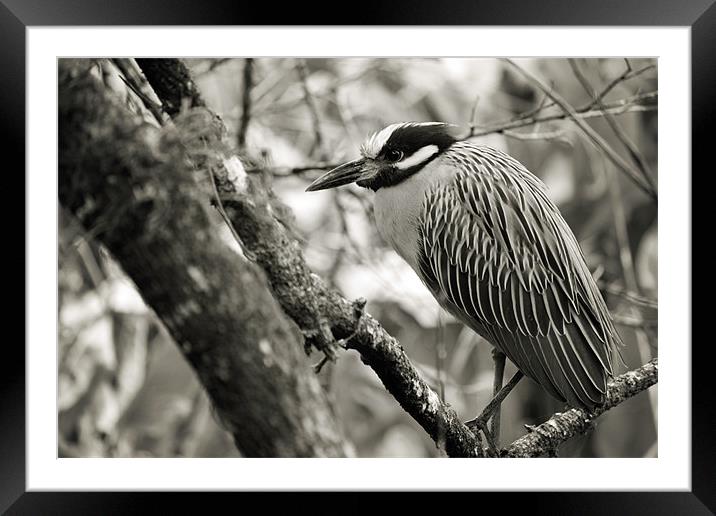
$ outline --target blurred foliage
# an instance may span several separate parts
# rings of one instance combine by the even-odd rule
[[[301,240],[310,266],[352,298],[367,297],[369,311],[399,340],[429,382],[466,419],[474,417],[491,398],[493,367],[489,345],[441,311],[412,270],[382,243],[373,225],[370,193],[353,186],[317,195],[302,191],[323,165],[353,158],[366,135],[394,121],[443,121],[480,130],[531,112],[554,113],[559,111],[499,59],[273,59],[242,59],[197,59],[187,61],[206,100],[232,130],[239,152],[260,168],[276,193],[295,213],[295,231]],[[59,456],[239,456],[230,439],[215,420],[208,399],[166,332],[110,257],[60,211],[59,278]],[[635,368],[657,354],[657,308],[640,302],[641,296],[657,299],[657,206],[595,149],[572,122],[557,119],[505,133],[491,133],[475,140],[508,151],[542,179],[573,230],[616,318],[625,344],[623,370]],[[440,456],[436,446],[384,389],[376,375],[349,351],[319,373],[345,431],[360,456]],[[562,456],[631,457],[656,456],[655,387],[600,417],[593,432],[564,444]],[[649,68],[631,78],[615,83],[628,66],[624,59],[581,59],[576,62],[596,92],[613,85],[603,100],[608,103],[657,90],[656,61],[636,58],[627,63],[635,70]],[[523,424],[535,424],[564,407],[530,381],[523,381],[503,405],[501,442],[508,443],[526,432]],[[592,100],[565,59],[525,59],[516,61],[555,89],[573,106],[587,106]],[[614,116],[622,130],[642,155],[657,181],[657,111],[652,109]],[[623,141],[603,118],[589,118],[588,123],[617,151],[628,157]],[[115,90],[126,89],[109,60],[101,62],[104,80]],[[237,248],[218,216],[215,224],[229,244]],[[508,362],[506,378],[515,372]]]

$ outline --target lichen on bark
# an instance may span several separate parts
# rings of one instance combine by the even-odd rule
[[[196,372],[216,408],[216,412],[244,456],[342,456],[349,452],[336,424],[329,404],[300,347],[300,338],[268,290],[263,272],[228,248],[219,237],[207,209],[206,198],[195,179],[195,172],[176,127],[156,129],[132,114],[88,72],[88,61],[60,60],[59,69],[59,201],[75,215],[91,235],[105,245],[135,283],[142,296],[161,319]]]

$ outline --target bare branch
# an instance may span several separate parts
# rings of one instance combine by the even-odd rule
[[[504,134],[510,137],[523,140],[540,139],[559,139],[561,135],[560,131],[536,133],[517,133],[512,130],[531,126],[545,122],[567,120],[571,118],[570,114],[562,112],[562,113],[521,118],[505,121],[495,125],[479,129],[475,126],[462,136],[463,140],[480,137],[492,134]],[[582,108],[576,112],[577,117],[584,120],[604,117],[605,113],[613,115],[619,115],[628,113],[654,111],[658,107],[650,104],[642,105],[638,103],[658,98],[658,92],[654,91],[630,97],[605,105],[604,109],[590,109]],[[278,177],[291,176],[295,174],[303,174],[307,172],[329,170],[343,164],[339,162],[332,162],[324,161],[292,167],[275,167],[267,169],[247,169],[248,173],[267,172]]]
[[[582,410],[573,408],[563,413],[558,413],[542,424],[533,428],[529,433],[513,442],[504,452],[503,456],[510,457],[537,457],[546,455],[555,450],[561,444],[575,436],[586,433],[592,426],[595,418],[612,408],[657,383],[658,379],[658,359],[654,358],[645,365],[617,377],[608,384],[606,404],[591,415]]]
[[[157,96],[162,102],[163,109],[170,117],[174,117],[181,112],[182,108],[201,107],[205,105],[197,88],[191,77],[188,69],[184,66],[180,69],[172,66],[168,59],[137,58],[135,59]]]
[[[251,58],[246,58],[244,64],[243,70],[242,93],[242,107],[240,123],[237,133],[237,141],[239,150],[244,149],[246,144],[246,136],[251,116],[251,97],[253,82],[253,76],[254,60]]]
[[[382,59],[377,59],[376,62],[362,69],[357,72],[344,77],[339,78],[331,87],[328,91],[324,90],[312,92],[314,99],[324,100],[326,96],[332,94],[331,90],[361,79],[370,74],[381,69],[384,65]],[[261,114],[268,114],[281,112],[296,108],[305,102],[303,91],[300,96],[283,101],[276,101],[269,103],[265,103],[265,106],[260,110]],[[261,100],[268,92],[268,90],[264,90],[263,94],[257,97],[256,101]]]
[[[597,103],[602,101],[610,91],[618,85],[628,80],[636,77],[648,71],[657,68],[654,64],[647,65],[640,69],[635,71],[632,68],[628,59],[625,60],[627,66],[624,72],[609,83],[598,95],[592,105],[597,105]]]
[[[611,294],[619,296],[632,303],[638,305],[653,309],[658,309],[658,302],[654,300],[612,284],[607,284],[603,282],[598,282],[600,288]]]
[[[207,74],[213,71],[217,68],[233,60],[235,58],[219,58],[217,59],[212,59],[207,69],[197,74],[197,75],[202,76]]]
[[[593,143],[596,147],[602,150],[605,155],[617,168],[621,170],[641,189],[652,199],[657,200],[657,194],[642,178],[640,172],[636,170],[617,153],[592,127],[583,120],[572,106],[556,92],[547,86],[532,74],[509,59],[504,60],[514,68],[531,84],[542,91],[548,96],[561,108],[563,112],[569,116]]]
[[[149,85],[146,79],[141,73],[132,59],[120,58],[115,58],[111,60],[116,67],[120,70],[122,74],[121,78],[127,85],[142,101],[146,107],[152,114],[161,126],[164,122],[164,115],[159,102],[151,98],[154,94],[154,90]]]
[[[615,323],[619,325],[633,328],[644,329],[650,327],[654,327],[658,326],[658,320],[656,319],[647,320],[637,315],[633,315],[613,314],[612,316]]]
[[[268,172],[277,177],[284,177],[303,174],[307,172],[329,170],[343,164],[338,162],[329,162],[324,161],[293,167],[273,167],[268,169],[264,168],[251,168],[247,169],[247,173],[251,174]]]
[[[309,112],[312,124],[314,139],[313,145],[308,155],[312,155],[317,151],[321,159],[326,159],[326,155],[324,147],[325,141],[322,130],[319,112],[313,95],[309,87],[308,82],[309,72],[305,60],[300,59],[297,64],[297,68],[304,95],[303,99]]]
[[[637,166],[642,175],[651,188],[655,190],[655,185],[652,176],[652,172],[646,160],[639,150],[616,120],[614,116],[605,112],[604,118],[610,126],[613,132],[628,152],[633,161]],[[601,99],[586,77],[581,70],[575,59],[567,59],[575,76],[582,86],[585,91],[593,98],[593,103],[600,109],[604,110],[604,105]],[[631,71],[631,66],[627,59],[627,68]]]
[[[569,144],[568,138],[563,130],[559,130],[544,132],[532,132],[522,133],[507,129],[502,132],[505,136],[522,141],[556,141]]]
[[[576,116],[583,120],[603,117],[605,113],[616,115],[636,112],[653,111],[658,108],[654,104],[641,104],[646,101],[655,100],[658,96],[658,92],[654,91],[629,97],[604,105],[604,109],[594,109],[591,104],[575,110]],[[568,120],[572,116],[568,113],[562,112],[546,115],[538,115],[542,111],[551,105],[544,105],[544,108],[538,108],[526,114],[482,128],[479,131],[475,129],[468,132],[462,139],[478,137],[496,133],[501,133],[507,130],[520,128],[534,125],[545,122]]]

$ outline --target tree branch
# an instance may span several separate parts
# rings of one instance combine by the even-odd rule
[[[220,185],[223,203],[229,216],[244,244],[256,261],[265,271],[276,296],[286,313],[293,318],[305,336],[307,344],[311,344],[324,351],[335,345],[335,339],[339,339],[346,348],[358,351],[363,361],[375,371],[387,389],[400,404],[426,431],[437,442],[444,441],[447,455],[465,457],[480,456],[482,452],[477,439],[462,423],[454,410],[442,402],[413,366],[397,340],[387,333],[379,323],[363,310],[362,302],[349,302],[337,292],[328,288],[322,279],[311,272],[296,241],[290,238],[285,229],[272,215],[270,206],[258,191],[241,192],[224,180]]]
[[[611,128],[614,134],[619,140],[627,151],[641,173],[644,179],[652,190],[656,189],[652,176],[652,172],[645,158],[623,129],[616,120],[613,115],[605,112],[605,119]],[[568,61],[572,69],[575,76],[582,86],[586,93],[592,97],[594,103],[599,109],[604,110],[604,104],[598,94],[582,71],[576,59],[569,58]]]
[[[308,155],[312,155],[317,152],[321,159],[326,159],[325,144],[325,140],[321,126],[321,122],[315,99],[309,87],[308,82],[309,72],[308,67],[304,59],[300,59],[297,63],[297,70],[304,94],[304,101],[309,112],[311,120],[314,138],[313,145]]]
[[[180,113],[182,108],[201,107],[205,105],[201,96],[186,67],[181,69],[171,66],[170,60],[137,58],[136,61],[154,90],[157,96],[162,102],[163,109],[169,116],[174,117]]]
[[[480,129],[475,126],[462,138],[467,139],[498,133],[499,134],[505,131],[534,125],[545,122],[568,120],[575,117],[583,120],[602,117],[606,114],[617,115],[634,112],[651,111],[658,109],[656,105],[639,103],[649,100],[654,100],[659,96],[657,91],[637,95],[607,104],[601,109],[595,109],[591,103],[583,108],[575,109],[574,114],[562,112],[550,114],[539,114],[549,106],[541,105],[530,113]]]
[[[251,116],[252,100],[251,96],[253,84],[253,78],[254,60],[251,58],[246,58],[244,62],[242,85],[242,107],[240,123],[237,133],[237,137],[238,147],[241,151],[246,145],[246,136]]]
[[[654,358],[646,364],[636,369],[623,374],[608,383],[607,400],[604,406],[598,409],[591,415],[580,409],[573,408],[563,413],[558,413],[542,424],[533,428],[528,434],[516,440],[503,451],[505,457],[537,457],[548,454],[553,451],[561,444],[574,436],[586,433],[591,427],[595,418],[612,408],[657,383],[658,379],[658,359]]]
[[[657,199],[657,193],[649,184],[644,182],[639,171],[636,170],[620,155],[588,124],[583,120],[572,106],[556,92],[550,88],[532,74],[509,59],[504,60],[515,69],[533,86],[542,91],[567,114],[592,142],[597,148],[601,149],[606,157],[619,169],[624,173],[642,190],[651,198],[656,201]]]
[[[150,87],[146,80],[141,74],[133,60],[126,58],[115,58],[110,61],[121,71],[122,75],[120,76],[127,86],[137,95],[154,117],[159,125],[162,125],[164,121],[164,114],[158,101],[151,98],[155,91]]]
[[[604,104],[604,108],[594,109],[592,103],[575,110],[573,115],[563,112],[548,114],[539,113],[548,106],[541,106],[530,113],[485,127],[480,127],[471,123],[470,129],[459,138],[465,140],[495,134],[503,134],[509,137],[526,140],[533,139],[555,139],[562,135],[558,132],[540,133],[536,136],[532,136],[532,133],[518,133],[513,130],[532,126],[546,122],[570,120],[574,117],[584,120],[595,118],[601,118],[608,114],[614,116],[628,113],[652,111],[657,109],[657,105],[639,103],[658,99],[658,92],[654,91],[636,95],[610,103]],[[313,171],[329,170],[342,164],[342,162],[321,161],[293,167],[276,167],[269,169],[272,174],[281,177]],[[249,169],[248,172],[253,173],[265,171],[265,169]]]
[[[216,233],[216,227],[206,210],[206,197],[197,182],[178,128],[171,125],[161,130],[130,113],[119,100],[88,72],[87,61],[59,60],[59,200],[108,249],[136,285],[144,299],[162,321],[206,389],[224,426],[230,432],[243,456],[343,456],[349,452],[339,432],[327,399],[300,348],[299,338],[268,289],[262,271],[227,247]],[[170,102],[161,98],[166,110],[185,102],[181,96]],[[166,91],[177,91],[173,84]]]

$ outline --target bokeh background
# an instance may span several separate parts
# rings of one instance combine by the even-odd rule
[[[657,355],[657,205],[609,162],[574,123],[559,116],[561,111],[502,59],[271,59],[187,59],[205,99],[230,129],[238,151],[269,183],[296,216],[291,224],[311,267],[350,298],[365,297],[368,309],[400,343],[431,385],[467,420],[477,415],[491,397],[493,366],[489,344],[442,311],[409,267],[380,239],[373,224],[371,192],[353,186],[317,194],[304,193],[305,186],[322,172],[315,169],[357,157],[360,143],[372,132],[397,121],[446,121],[483,135],[474,140],[508,151],[541,178],[577,236],[589,264],[616,319],[625,345],[620,371],[635,368]],[[108,254],[60,208],[59,249],[58,427],[60,456],[234,457],[240,455],[213,415],[209,401],[170,337]],[[653,59],[523,59],[515,61],[583,112],[595,114],[588,122],[625,160],[639,160],[657,181],[657,64]],[[346,352],[320,372],[321,382],[331,397],[345,433],[361,457],[433,457],[443,455],[420,427],[403,411],[354,352]],[[653,387],[602,416],[592,431],[561,446],[560,456],[603,457],[656,457],[657,388]],[[508,443],[526,432],[524,424],[537,424],[564,407],[529,380],[521,382],[502,407],[502,443]],[[124,86],[111,60],[98,61],[107,82],[120,91]],[[553,115],[558,118],[498,132],[504,122]],[[606,105],[625,111],[608,120],[597,112]],[[233,246],[232,236],[217,216],[217,228]],[[604,96],[596,106],[590,89]],[[506,380],[515,371],[508,361]]]

